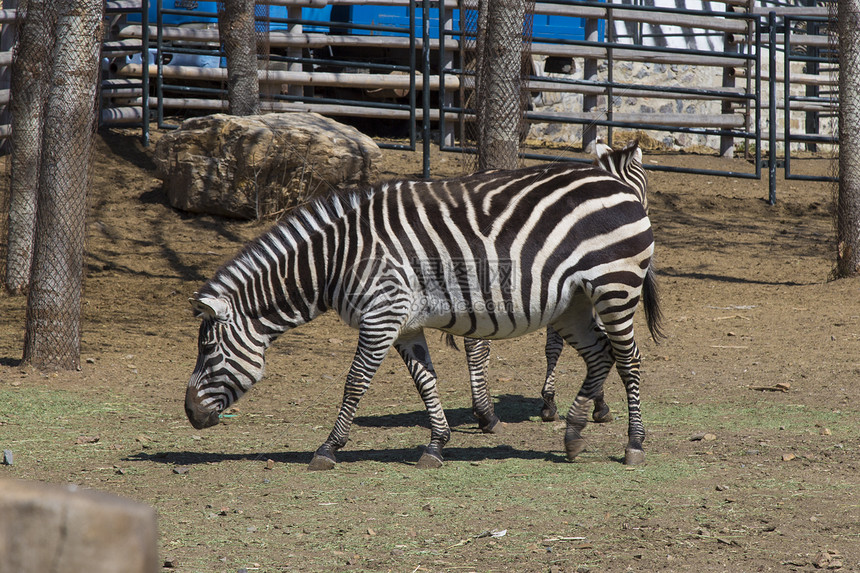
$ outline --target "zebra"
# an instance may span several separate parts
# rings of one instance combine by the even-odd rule
[[[473,414],[477,418],[480,429],[485,433],[496,433],[500,421],[495,414],[486,381],[490,351],[490,340],[465,339],[464,343],[470,375],[473,409]],[[616,150],[598,141],[595,147],[595,158],[593,165],[603,168],[631,187],[637,195],[648,213],[647,192],[647,179],[642,163],[642,153],[636,139],[620,150]],[[541,393],[543,403],[540,412],[541,419],[546,422],[559,420],[555,400],[555,372],[564,344],[564,339],[549,325],[546,331],[545,354],[547,366],[545,380]],[[592,420],[598,423],[607,423],[613,420],[613,416],[605,401],[601,390],[594,398]],[[448,335],[448,345],[454,346],[453,337]],[[602,328],[597,318],[595,327]]]
[[[406,364],[431,419],[431,438],[418,462],[418,467],[439,467],[443,464],[442,449],[452,435],[440,402],[435,373],[424,336],[425,327],[472,339],[503,339],[521,336],[549,325],[584,357],[588,369],[584,383],[568,414],[564,441],[567,457],[572,461],[586,446],[580,432],[585,428],[588,405],[599,393],[614,363],[626,387],[629,417],[625,464],[645,462],[639,389],[641,357],[633,334],[633,317],[641,297],[652,336],[659,336],[661,315],[652,265],[653,233],[642,202],[635,190],[601,168],[554,164],[509,171],[488,171],[450,180],[390,182],[364,192],[332,196],[301,209],[247,245],[195,293],[190,302],[201,321],[198,338],[198,358],[186,389],[185,412],[197,430],[219,423],[219,415],[264,376],[265,351],[277,337],[331,309],[359,333],[356,352],[347,375],[340,409],[330,435],[314,453],[308,469],[318,470],[335,468],[337,451],[346,445],[356,408],[388,350],[394,346]],[[596,328],[596,316],[605,328]]]

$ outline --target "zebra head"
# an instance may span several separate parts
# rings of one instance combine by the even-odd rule
[[[185,410],[191,424],[197,429],[213,426],[219,422],[219,415],[263,377],[265,344],[251,336],[242,321],[237,319],[229,299],[196,293],[190,301],[197,317],[202,319],[198,340],[198,358],[186,390]]]
[[[596,158],[594,164],[611,173],[634,190],[648,213],[647,190],[647,180],[642,161],[642,152],[636,139],[620,150],[615,150],[599,141],[595,147]]]

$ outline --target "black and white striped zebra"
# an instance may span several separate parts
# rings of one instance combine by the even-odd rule
[[[481,430],[487,433],[494,432],[499,420],[494,411],[486,379],[490,354],[490,340],[465,339],[465,347],[469,368],[473,408],[473,412],[479,423]],[[642,162],[642,152],[635,140],[620,150],[615,150],[602,143],[596,143],[594,165],[603,168],[631,187],[640,199],[647,213],[647,179]],[[545,353],[547,365],[545,381],[541,391],[543,403],[540,414],[543,421],[558,421],[557,407],[555,401],[555,370],[564,346],[564,339],[549,325],[546,334]],[[604,423],[612,421],[613,417],[601,391],[594,398],[592,418],[595,422]],[[596,328],[602,328],[598,319],[596,323]]]
[[[250,243],[195,294],[192,303],[201,319],[197,363],[187,386],[185,406],[189,420],[197,429],[217,424],[220,414],[263,376],[265,350],[281,334],[331,309],[360,333],[357,349],[346,380],[342,404],[331,434],[314,454],[310,469],[329,469],[335,465],[335,452],[345,445],[358,403],[391,346],[402,356],[431,417],[431,439],[418,465],[439,466],[450,432],[439,398],[436,377],[424,337],[424,328],[435,328],[454,335],[482,339],[513,338],[550,325],[584,356],[588,371],[581,390],[568,413],[565,446],[570,460],[582,451],[587,408],[615,363],[627,390],[629,418],[625,462],[643,462],[642,443],[645,437],[639,402],[640,355],[633,336],[633,315],[642,297],[650,330],[658,332],[659,310],[651,262],[653,237],[647,214],[635,191],[601,168],[553,165],[510,171],[485,172],[453,180],[390,182],[364,194],[334,197],[305,208]],[[595,314],[605,327],[595,329]]]

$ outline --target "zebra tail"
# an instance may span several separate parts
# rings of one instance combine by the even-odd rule
[[[444,337],[445,342],[448,347],[453,349],[459,351],[459,349],[456,343],[454,336],[451,334],[446,334],[442,337]]]
[[[662,329],[663,315],[660,307],[659,294],[659,290],[653,265],[649,265],[644,281],[642,294],[643,298],[643,303],[647,325],[652,337],[655,342],[659,343],[661,339],[666,337]]]

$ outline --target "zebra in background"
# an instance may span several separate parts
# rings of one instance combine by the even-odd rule
[[[451,433],[439,399],[435,373],[423,333],[425,327],[468,338],[503,339],[521,336],[549,325],[584,356],[588,370],[582,389],[568,412],[564,446],[570,460],[586,447],[582,435],[590,402],[596,397],[614,363],[626,387],[629,416],[625,463],[643,463],[645,433],[641,417],[639,391],[641,357],[633,336],[633,315],[642,297],[649,330],[658,337],[660,313],[651,261],[654,245],[650,222],[637,192],[601,168],[553,165],[510,171],[484,172],[452,180],[389,182],[362,195],[334,196],[300,210],[249,244],[196,292],[191,302],[200,320],[197,362],[186,389],[185,409],[191,423],[197,430],[218,423],[220,414],[263,377],[265,351],[279,335],[331,309],[359,332],[356,353],[346,379],[342,403],[332,431],[314,455],[308,469],[333,469],[336,451],[345,446],[358,403],[392,345],[405,362],[431,418],[431,439],[417,465],[438,468]],[[604,329],[596,328],[595,316],[601,319]]]
[[[465,339],[464,343],[470,375],[473,409],[473,413],[478,420],[479,428],[486,433],[494,433],[500,421],[495,414],[487,383],[488,364],[490,356],[490,340]],[[647,178],[642,162],[642,153],[636,139],[620,150],[615,150],[599,141],[596,145],[594,165],[611,173],[629,186],[637,195],[648,214],[647,193]],[[546,422],[559,420],[555,400],[555,372],[564,344],[564,339],[549,325],[546,332],[545,354],[547,365],[545,381],[541,391],[543,403],[540,413],[541,419]],[[601,390],[594,397],[592,420],[598,423],[605,423],[613,421],[613,416]],[[453,337],[448,336],[449,345],[453,345]],[[602,328],[598,318],[595,327]]]

